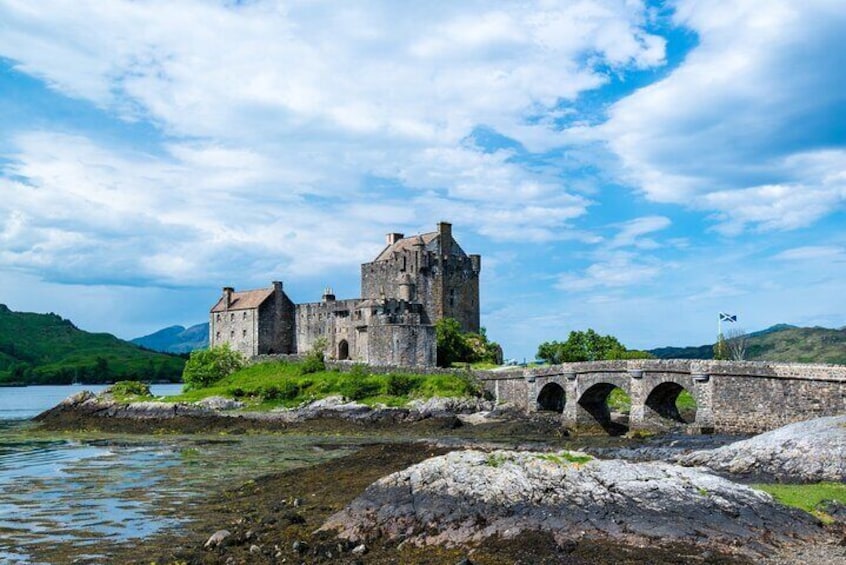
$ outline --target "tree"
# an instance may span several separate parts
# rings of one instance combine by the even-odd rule
[[[733,360],[740,361],[745,359],[749,343],[749,335],[742,329],[733,329],[726,331],[725,347],[728,357]]]
[[[601,336],[592,329],[584,331],[571,331],[566,342],[551,341],[540,344],[536,356],[541,359],[551,364],[616,359],[635,359],[652,357],[649,353],[637,350],[629,350],[614,337],[609,335]]]
[[[464,339],[459,322],[452,318],[443,318],[435,323],[437,346],[437,365],[443,367],[449,367],[452,363],[464,361],[468,357],[469,349]]]
[[[222,345],[192,352],[184,367],[183,374],[184,390],[189,390],[208,387],[216,382],[242,368],[246,365],[246,359],[242,353],[231,349],[227,342]]]

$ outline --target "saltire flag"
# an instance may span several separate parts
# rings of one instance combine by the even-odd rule
[[[737,316],[720,312],[719,315],[719,321],[736,322],[737,320]]]

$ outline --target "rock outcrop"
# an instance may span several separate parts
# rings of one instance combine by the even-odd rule
[[[129,403],[116,401],[108,396],[98,396],[88,391],[82,391],[67,398],[54,407],[35,417],[35,421],[40,421],[60,417],[71,413],[77,416],[90,417],[142,419],[165,419],[180,416],[196,416],[213,414],[214,410],[197,404],[157,402],[151,401]]]
[[[413,543],[457,545],[478,542],[490,536],[511,537],[530,530],[551,532],[558,542],[587,537],[602,537],[630,543],[645,543],[686,541],[722,549],[765,554],[784,542],[816,536],[820,531],[813,518],[802,512],[779,505],[767,494],[702,471],[661,462],[631,463],[620,460],[586,460],[590,457],[563,453],[557,455],[512,451],[462,451],[436,457],[378,480],[342,511],[331,517],[321,529],[338,531],[339,536],[357,543],[380,537]]]
[[[846,481],[846,415],[815,419],[788,425],[754,437],[715,449],[695,452],[678,458],[680,464],[692,466],[704,466],[719,472],[741,475],[771,477],[807,482],[824,481]]]

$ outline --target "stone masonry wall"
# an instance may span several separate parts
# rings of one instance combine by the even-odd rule
[[[581,424],[590,416],[581,406],[582,396],[602,382],[628,390],[632,400],[630,424],[632,429],[647,428],[654,423],[656,413],[646,404],[653,392],[676,386],[689,390],[697,402],[697,416],[693,428],[729,433],[765,431],[793,422],[820,416],[846,414],[846,366],[839,365],[679,360],[632,360],[576,363],[527,369],[520,374],[486,374],[481,376],[486,390],[496,395],[497,400],[511,403],[528,411],[536,410],[536,398],[545,383],[555,381],[566,391],[566,405],[562,419]]]
[[[436,340],[435,331],[433,326],[406,324],[386,324],[384,325],[372,325],[368,327],[369,339],[368,359],[372,364],[379,365],[386,364],[413,367],[435,365]]]
[[[248,309],[244,310],[234,310],[215,313],[210,316],[210,344],[214,346],[223,343],[229,343],[231,347],[249,357],[258,354],[258,338],[259,316],[257,309]]]

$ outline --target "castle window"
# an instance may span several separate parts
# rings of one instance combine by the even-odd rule
[[[246,320],[247,318],[247,314],[246,310],[243,314],[243,319]]]
[[[234,321],[235,314],[233,313],[231,314],[230,315],[230,321]]]
[[[216,333],[216,339],[220,339],[221,336],[219,331],[217,332]]]
[[[234,338],[235,333],[234,330],[231,330],[230,333],[230,338]]]
[[[220,314],[217,314],[216,317],[216,322],[220,322]]]
[[[244,329],[242,331],[242,336],[245,337],[247,336],[247,331],[248,330]]]

